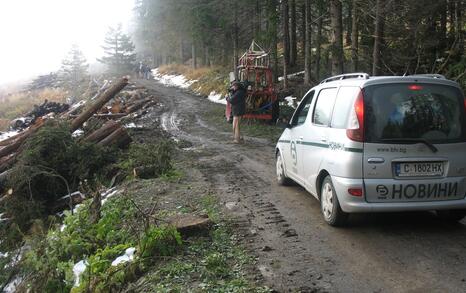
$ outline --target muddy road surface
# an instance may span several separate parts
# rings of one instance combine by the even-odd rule
[[[466,292],[466,222],[451,224],[439,221],[432,213],[416,213],[364,215],[351,216],[349,227],[333,229],[322,220],[318,201],[298,186],[284,187],[278,186],[275,181],[274,143],[269,140],[247,137],[243,145],[231,144],[231,134],[208,122],[206,115],[211,115],[213,107],[223,107],[177,89],[165,87],[153,81],[137,81],[160,98],[162,106],[152,117],[177,140],[188,141],[197,167],[201,172],[205,181],[225,205],[225,210],[232,215],[245,244],[258,258],[257,268],[263,277],[265,284],[279,292]]]

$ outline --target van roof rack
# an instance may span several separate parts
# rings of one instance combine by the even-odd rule
[[[447,78],[443,75],[439,74],[413,74],[415,75],[410,75],[410,77],[424,77],[440,79],[445,79]]]
[[[365,73],[346,73],[348,74],[343,74],[330,77],[325,79],[320,82],[320,84],[338,80],[350,79],[354,78],[358,78],[369,79],[369,74]]]

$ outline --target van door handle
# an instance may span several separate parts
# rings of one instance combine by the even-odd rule
[[[302,140],[304,139],[303,136],[300,136],[299,139]]]
[[[367,160],[369,164],[381,164],[385,162],[384,158],[372,157],[374,158],[368,158],[368,160]]]
[[[327,142],[327,137],[321,137],[321,141],[323,142]]]

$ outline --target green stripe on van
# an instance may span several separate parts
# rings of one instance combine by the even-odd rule
[[[318,147],[323,148],[329,148],[329,145],[327,144],[317,143],[302,141],[297,141],[297,144],[302,144],[302,145]],[[357,148],[350,148],[346,147],[345,146],[344,151],[349,152],[359,153],[363,153],[363,149]],[[288,140],[280,140],[277,142],[282,143],[289,143],[292,141]]]

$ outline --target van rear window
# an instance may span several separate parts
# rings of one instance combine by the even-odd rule
[[[365,136],[367,142],[378,142],[388,139],[417,139],[421,138],[434,143],[443,143],[462,142],[466,141],[466,134],[464,99],[460,90],[451,86],[428,84],[417,84],[405,83],[401,84],[393,84],[375,85],[364,88],[365,118],[366,124]]]

